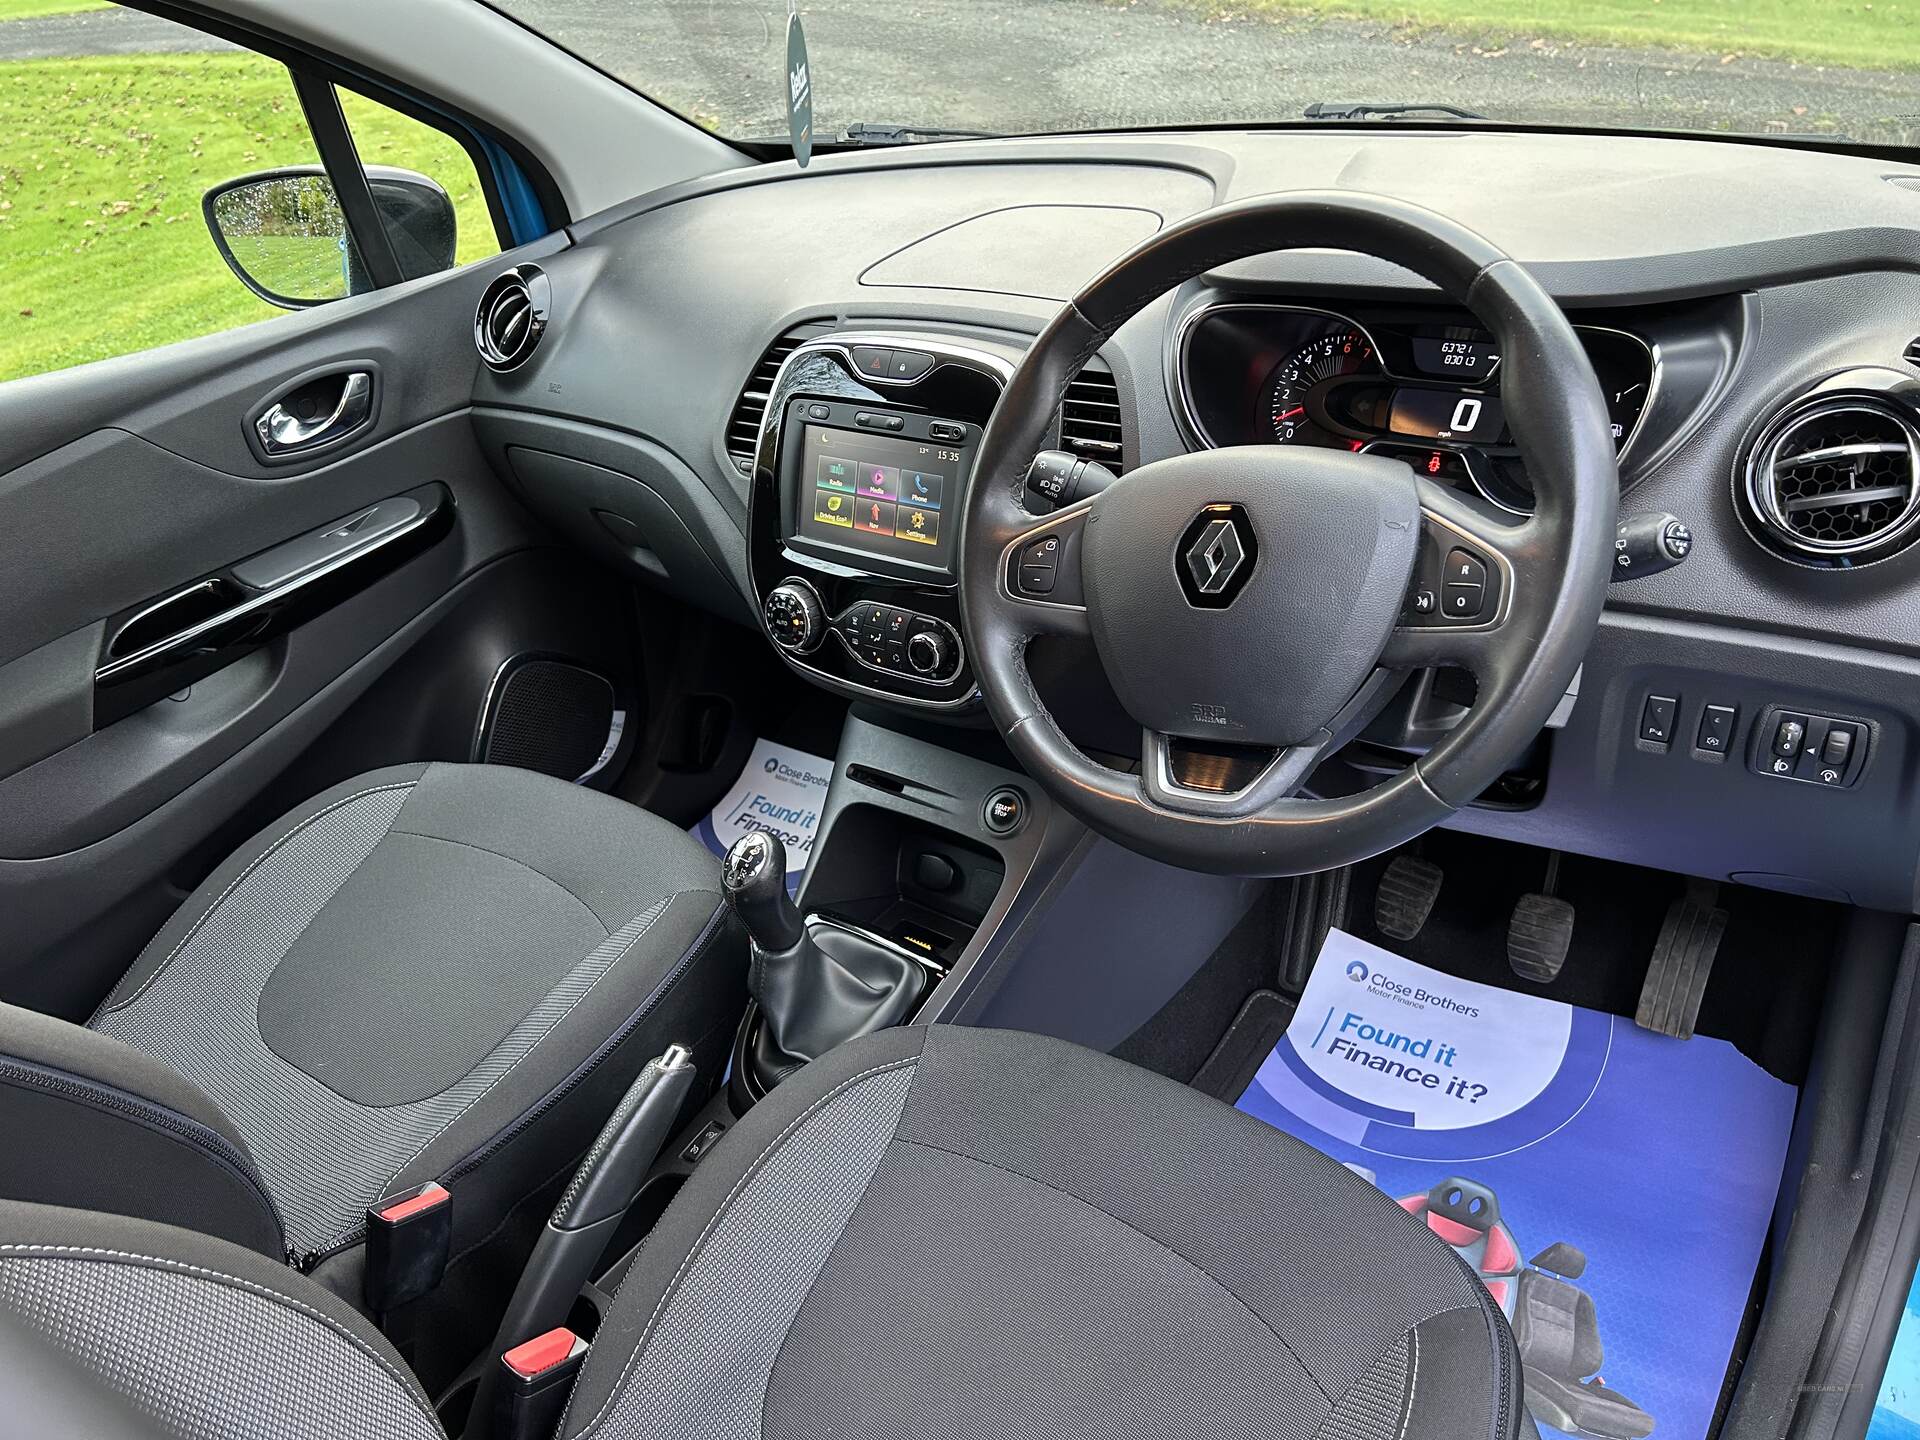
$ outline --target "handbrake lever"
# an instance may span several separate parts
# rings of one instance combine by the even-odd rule
[[[644,1067],[607,1121],[542,1230],[505,1313],[481,1376],[471,1412],[470,1437],[500,1434],[493,1408],[502,1365],[500,1357],[521,1343],[564,1325],[579,1293],[594,1272],[670,1134],[696,1074],[688,1049],[672,1044]]]

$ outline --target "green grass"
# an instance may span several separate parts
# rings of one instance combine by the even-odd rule
[[[284,314],[253,297],[219,258],[201,216],[201,194],[219,181],[273,166],[317,163],[313,143],[284,67],[253,54],[224,53],[0,62],[0,305],[0,381],[131,352]],[[347,111],[364,161],[418,169],[447,187],[456,204],[461,262],[498,250],[473,163],[454,141],[386,108],[346,95]]]
[[[1516,45],[1535,39],[1725,55],[1770,57],[1851,68],[1920,69],[1920,0],[1667,0],[1310,0],[1193,0],[1197,5],[1221,15],[1259,13],[1363,18],[1452,34],[1485,46]]]
[[[107,8],[109,0],[0,0],[0,21],[64,14]]]

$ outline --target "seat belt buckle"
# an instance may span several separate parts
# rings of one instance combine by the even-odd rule
[[[556,1433],[573,1383],[589,1347],[589,1343],[563,1325],[508,1349],[500,1358],[501,1371],[495,1393],[493,1440],[547,1440]]]
[[[366,1211],[367,1235],[363,1292],[369,1310],[380,1316],[435,1289],[440,1282],[447,1266],[451,1243],[452,1193],[435,1181],[383,1197]]]

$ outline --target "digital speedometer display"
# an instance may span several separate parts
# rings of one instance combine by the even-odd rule
[[[1337,442],[1314,417],[1325,412],[1319,407],[1320,393],[1331,382],[1350,376],[1377,372],[1379,365],[1371,342],[1357,330],[1340,330],[1315,339],[1283,360],[1274,370],[1268,384],[1267,405],[1273,439],[1282,444],[1302,443],[1324,445]]]

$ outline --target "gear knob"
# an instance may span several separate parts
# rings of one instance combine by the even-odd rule
[[[743,836],[728,849],[722,864],[723,892],[748,931],[757,950],[770,954],[785,954],[800,943],[805,933],[800,912],[786,888],[786,860],[784,846],[777,837],[761,830]]]

